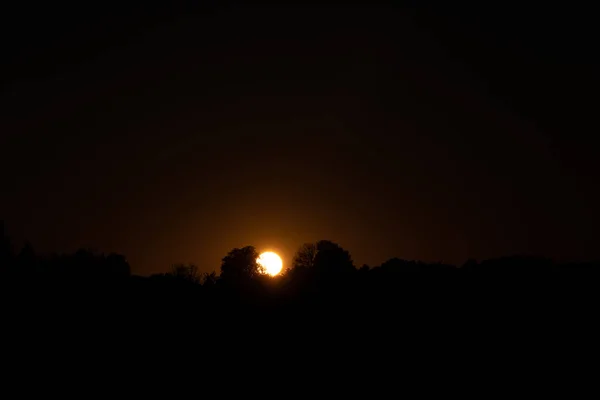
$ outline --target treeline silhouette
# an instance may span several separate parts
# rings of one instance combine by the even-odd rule
[[[246,310],[250,307],[256,310],[315,308],[336,303],[343,309],[355,311],[362,307],[419,304],[437,303],[441,306],[453,305],[472,306],[478,301],[513,301],[553,294],[576,296],[590,295],[596,292],[600,267],[598,262],[576,263],[557,263],[548,258],[529,256],[513,256],[480,261],[470,260],[459,266],[442,263],[430,263],[392,258],[378,266],[366,266],[356,267],[349,252],[334,242],[326,240],[304,244],[297,251],[290,266],[274,277],[263,274],[257,261],[258,251],[252,246],[233,249],[223,258],[218,272],[201,273],[197,265],[189,264],[175,264],[168,272],[145,277],[133,275],[125,256],[118,254],[104,254],[82,249],[72,254],[37,255],[30,243],[16,251],[2,225],[2,242],[0,252],[0,271],[3,288],[57,295],[79,291],[84,296],[134,296],[158,307],[161,300],[168,302],[185,300],[186,305],[214,310],[226,307]]]
[[[459,266],[393,258],[377,266],[356,267],[349,252],[336,243],[326,240],[301,245],[288,268],[275,277],[263,274],[257,262],[257,250],[251,246],[233,249],[223,257],[219,270],[207,273],[192,264],[176,264],[167,272],[146,277],[133,275],[125,256],[118,254],[105,254],[83,249],[72,254],[38,255],[29,243],[17,250],[3,230],[0,254],[0,287],[4,343],[16,350],[14,360],[65,359],[67,352],[76,359],[71,365],[95,365],[98,359],[110,364],[135,351],[135,363],[153,365],[167,356],[177,361],[160,361],[169,366],[194,361],[194,365],[217,371],[232,371],[232,362],[246,362],[246,369],[235,369],[235,373],[248,374],[260,359],[299,370],[305,364],[327,376],[335,364],[336,371],[351,377],[358,359],[368,369],[387,359],[462,359],[467,348],[497,349],[498,353],[515,350],[513,343],[526,339],[537,345],[550,336],[571,346],[593,331],[600,298],[598,289],[600,267],[598,263],[557,263],[547,258],[527,256],[515,256],[480,261],[470,260]],[[558,329],[574,331],[568,339]],[[450,350],[457,352],[452,356],[443,356]],[[334,364],[314,362],[325,359]]]

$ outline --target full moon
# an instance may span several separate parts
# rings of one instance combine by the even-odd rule
[[[263,268],[266,273],[272,276],[276,275],[281,272],[282,266],[282,260],[276,253],[272,252],[265,252],[261,254],[257,260],[257,263]]]

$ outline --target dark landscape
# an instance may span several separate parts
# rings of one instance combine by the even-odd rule
[[[17,384],[16,394],[50,398],[50,384],[72,390],[76,398],[135,396],[172,397],[174,389],[194,387],[194,395],[216,398],[250,395],[322,398],[412,396],[405,384],[417,385],[416,394],[454,395],[543,397],[543,389],[558,397],[577,398],[576,390],[596,381],[600,270],[600,185],[598,96],[600,92],[596,12],[581,5],[522,2],[357,4],[239,4],[209,1],[158,5],[99,2],[33,4],[10,1],[2,11],[2,56],[0,84],[0,291],[4,398],[13,398],[7,384]],[[554,386],[566,382],[570,371],[580,380],[560,395]],[[138,387],[131,395],[117,389],[117,376]],[[332,393],[308,388],[322,384],[335,388]],[[508,387],[535,386],[532,392]]]

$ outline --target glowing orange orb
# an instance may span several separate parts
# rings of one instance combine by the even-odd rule
[[[265,273],[274,276],[280,273],[283,265],[282,260],[279,255],[273,252],[264,252],[258,257],[257,262],[262,268]]]

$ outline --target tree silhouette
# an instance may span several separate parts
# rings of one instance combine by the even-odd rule
[[[322,240],[316,243],[317,252],[314,263],[315,267],[320,274],[330,276],[346,274],[354,272],[355,268],[350,253],[334,242],[327,240]]]
[[[89,304],[86,313],[92,313],[105,307],[111,312],[134,310],[121,302],[132,300],[142,316],[150,318],[165,318],[191,325],[199,314],[205,325],[216,326],[227,320],[240,320],[250,326],[260,326],[276,316],[291,320],[329,320],[348,317],[348,321],[360,321],[375,315],[379,321],[397,313],[398,307],[402,307],[404,315],[450,316],[454,313],[473,312],[486,306],[489,312],[508,305],[514,310],[527,308],[522,305],[534,298],[536,308],[553,293],[561,293],[547,309],[549,314],[554,312],[561,301],[570,298],[576,299],[578,305],[600,303],[597,288],[600,263],[558,264],[549,259],[523,255],[476,261],[466,261],[462,268],[441,263],[391,258],[379,266],[355,268],[351,255],[337,243],[327,240],[302,244],[296,253],[291,267],[275,278],[264,274],[257,263],[258,253],[254,247],[233,248],[222,260],[219,274],[202,272],[194,264],[174,264],[169,272],[145,277],[132,275],[126,258],[119,254],[104,255],[83,248],[72,254],[53,254],[49,256],[38,255],[28,243],[15,255],[8,238],[2,231],[2,260],[8,261],[8,268],[0,275],[0,289],[12,290],[23,298],[38,296],[36,306],[59,310],[70,304],[79,308],[81,304]],[[65,293],[66,303],[47,301]]]
[[[313,268],[315,265],[315,261],[317,253],[317,245],[313,243],[305,243],[298,249],[293,259],[292,264],[293,268]]]
[[[356,271],[350,253],[334,242],[327,240],[321,240],[315,243],[307,243],[302,245],[296,253],[293,259],[293,267],[291,273],[293,283],[290,284],[291,290],[301,290],[302,287],[326,287],[337,282],[345,281]]]
[[[257,250],[252,246],[247,246],[242,248],[235,248],[228,253],[222,260],[220,277],[224,281],[242,281],[254,278],[260,275],[260,267],[257,262],[258,256],[259,256]]]
[[[218,277],[215,270],[210,273],[204,273],[201,278],[202,284],[205,287],[214,287],[218,281]]]
[[[293,259],[293,268],[300,269],[313,270],[321,274],[332,275],[356,271],[350,253],[334,242],[327,240],[321,240],[315,243],[306,243],[301,246],[296,253]]]
[[[106,272],[114,276],[126,277],[131,275],[131,269],[129,264],[124,256],[120,254],[112,253],[105,258],[105,266]]]
[[[184,282],[195,284],[201,283],[201,277],[197,266],[193,264],[185,265],[187,264],[176,264],[172,266],[171,275],[177,280]]]

